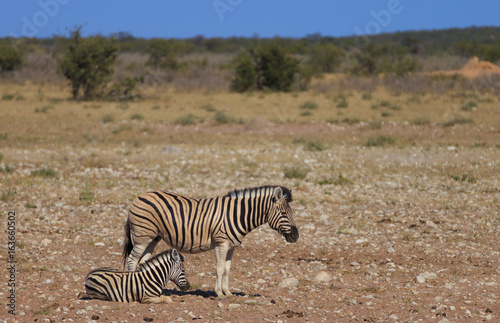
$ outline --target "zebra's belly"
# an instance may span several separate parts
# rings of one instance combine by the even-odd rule
[[[209,243],[208,244],[204,244],[190,247],[191,248],[184,248],[180,251],[182,252],[193,253],[198,253],[207,251],[212,250],[215,248],[215,244]]]

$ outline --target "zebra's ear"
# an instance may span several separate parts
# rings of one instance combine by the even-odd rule
[[[171,255],[174,261],[176,262],[180,262],[181,258],[180,260],[180,256],[177,250],[176,249],[172,249]]]
[[[276,187],[275,190],[274,194],[276,201],[277,202],[283,198],[283,192],[281,188],[282,187]]]

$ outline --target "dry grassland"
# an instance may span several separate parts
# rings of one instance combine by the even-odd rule
[[[145,99],[131,102],[71,102],[66,86],[0,84],[0,179],[1,245],[6,248],[6,212],[16,211],[17,265],[17,321],[181,321],[304,321],[466,321],[497,320],[500,316],[499,292],[500,278],[500,96],[491,94],[391,95],[383,90],[363,94],[352,91],[281,93],[176,92],[171,89],[142,89]],[[173,295],[174,303],[165,305],[122,304],[83,299],[85,275],[93,268],[104,266],[119,267],[124,224],[130,202],[141,192],[161,188],[194,197],[218,196],[233,189],[273,184],[283,185],[293,189],[295,218],[301,235],[297,244],[289,244],[266,225],[249,234],[234,255],[230,283],[236,296],[218,301],[212,291],[215,277],[213,252],[185,256],[185,266],[193,290],[181,295],[170,282],[165,293]],[[6,274],[1,276],[0,297],[5,300],[8,295]],[[15,320],[1,304],[0,318],[11,322]],[[0,260],[7,261],[7,249],[2,248]],[[156,251],[167,247],[161,242]],[[293,287],[283,287],[285,280]]]

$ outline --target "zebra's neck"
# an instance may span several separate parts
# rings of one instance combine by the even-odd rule
[[[230,198],[230,202],[228,205],[229,209],[226,210],[229,219],[235,234],[238,233],[243,236],[259,226],[268,222],[268,217],[273,201],[273,196],[264,196],[248,197],[244,197],[234,197]]]

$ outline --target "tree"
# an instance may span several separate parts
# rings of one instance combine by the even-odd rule
[[[13,71],[21,67],[23,63],[23,57],[20,53],[16,52],[12,46],[8,44],[2,44],[0,47],[0,71]]]
[[[294,82],[296,74],[300,74],[301,70],[299,66],[300,60],[287,53],[278,41],[275,40],[263,46],[259,46],[251,51],[243,52],[236,58],[235,75],[232,81],[231,87],[234,91],[241,92],[255,88],[259,90],[268,89],[275,91],[290,91]]]
[[[112,66],[115,62],[117,57],[117,48],[114,41],[100,36],[93,36],[86,38],[81,38],[81,27],[70,32],[68,43],[64,56],[58,60],[58,67],[65,77],[70,80],[72,87],[72,95],[75,100],[78,96],[79,90],[83,89],[83,99],[90,99],[95,97],[100,86],[105,83],[113,72]]]
[[[331,44],[326,44],[322,45],[315,45],[311,53],[311,64],[314,68],[323,73],[331,73],[335,71],[338,67],[342,61],[344,54],[342,50],[338,47]]]
[[[175,45],[171,41],[163,39],[155,38],[150,41],[148,47],[147,45],[146,51],[149,55],[149,59],[147,60],[146,65],[152,67],[157,71],[163,68],[167,68],[175,70],[181,66],[176,59],[174,54],[176,50]]]

